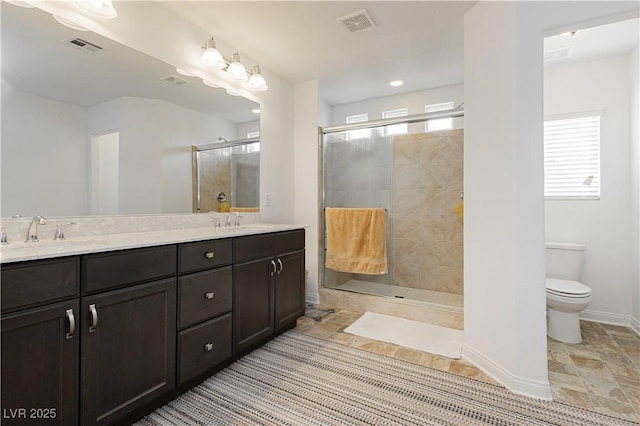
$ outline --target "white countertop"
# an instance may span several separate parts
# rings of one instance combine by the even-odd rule
[[[252,223],[238,227],[220,228],[210,227],[172,230],[154,231],[72,238],[58,241],[44,240],[35,243],[15,242],[0,246],[0,263],[6,263],[94,253],[188,242],[235,237],[240,236],[284,231],[305,228],[305,226],[261,223]]]

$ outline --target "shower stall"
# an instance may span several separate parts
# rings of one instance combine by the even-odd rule
[[[219,138],[220,142],[192,147],[193,177],[193,212],[226,212],[230,211],[255,212],[259,210],[260,141],[256,138],[229,141]]]
[[[447,307],[461,310],[463,295],[463,132],[461,128],[449,130],[426,131],[429,120],[455,119],[458,128],[464,114],[460,106],[451,110],[341,126],[334,126],[322,129],[321,153],[322,159],[322,209],[321,213],[322,235],[326,235],[325,208],[384,208],[386,212],[386,242],[388,273],[381,275],[368,275],[335,271],[325,266],[326,244],[321,251],[321,280],[323,288],[385,297]]]

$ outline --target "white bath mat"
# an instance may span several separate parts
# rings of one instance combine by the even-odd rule
[[[463,331],[433,325],[416,321],[370,312],[366,312],[365,314],[344,330],[344,332],[373,339],[397,344],[402,346],[451,358],[459,359],[461,356],[463,336]]]

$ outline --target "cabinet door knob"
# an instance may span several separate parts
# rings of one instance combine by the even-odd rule
[[[274,276],[275,273],[277,268],[276,265],[275,261],[273,260],[271,260],[271,265],[273,269],[270,274],[272,276]]]
[[[207,352],[213,350],[214,346],[214,344],[212,343],[208,343],[204,345],[204,348]]]
[[[209,259],[213,259],[215,254],[213,253],[215,252],[206,252],[205,255],[206,258]]]
[[[210,300],[214,298],[214,293],[212,292],[208,292],[206,293],[205,294],[205,298]]]
[[[73,309],[67,309],[66,312],[66,316],[68,320],[69,324],[69,332],[66,333],[66,339],[72,339],[75,332],[76,324]]]
[[[97,323],[98,325],[98,315],[97,310],[95,304],[91,304],[90,306],[89,304],[89,311],[91,318],[91,324],[89,327],[89,333],[92,333],[96,331]]]
[[[277,262],[279,266],[279,269],[277,270],[277,274],[280,275],[283,269],[283,264],[281,260],[279,259],[277,259]]]

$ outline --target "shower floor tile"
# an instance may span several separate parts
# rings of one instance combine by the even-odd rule
[[[462,295],[412,288],[398,286],[380,283],[368,282],[357,280],[351,280],[335,288],[335,289],[373,295],[399,298],[459,308],[463,308],[463,297]]]

